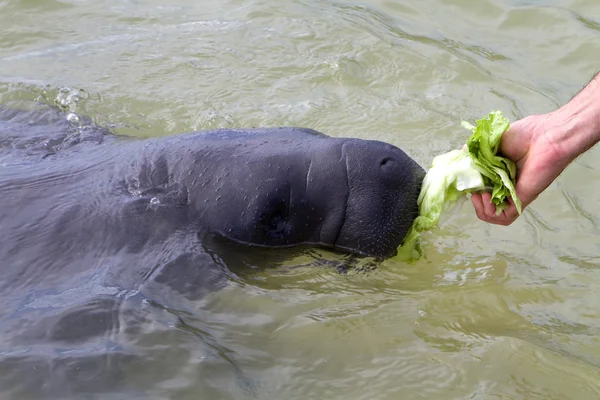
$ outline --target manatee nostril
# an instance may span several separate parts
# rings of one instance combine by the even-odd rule
[[[389,157],[384,158],[380,163],[380,167],[381,165],[382,167],[386,165],[392,161],[393,160]]]

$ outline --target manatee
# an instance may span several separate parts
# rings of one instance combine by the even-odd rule
[[[0,355],[0,372],[35,368],[40,373],[29,378],[19,373],[0,378],[0,387],[15,395],[40,394],[63,396],[117,386],[119,372],[107,367],[136,363],[135,335],[150,321],[156,321],[156,307],[170,307],[193,313],[194,302],[211,292],[223,288],[237,276],[218,255],[228,248],[214,243],[225,243],[252,248],[277,249],[316,247],[357,257],[373,257],[379,260],[393,256],[419,211],[416,202],[425,171],[401,149],[381,141],[331,137],[311,129],[291,127],[211,130],[143,139],[119,136],[81,116],[70,122],[64,113],[50,106],[22,102],[0,108],[0,253],[2,262],[0,282]],[[59,366],[78,370],[78,374],[61,374]],[[234,362],[230,360],[233,375],[240,376]],[[76,352],[94,349],[88,358]],[[61,356],[57,349],[70,352]]]

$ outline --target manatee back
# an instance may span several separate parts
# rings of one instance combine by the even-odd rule
[[[266,128],[228,128],[209,130],[205,130],[175,135],[177,137],[183,137],[191,139],[218,140],[229,141],[257,139],[290,138],[329,138],[329,136],[321,132],[309,128],[291,127],[268,127]]]
[[[16,152],[21,156],[26,155],[40,155],[53,154],[63,149],[72,147],[81,143],[102,143],[108,136],[112,136],[111,132],[94,124],[89,118],[81,115],[67,114],[57,107],[31,101],[18,101],[9,103],[0,106],[0,151],[5,153]]]

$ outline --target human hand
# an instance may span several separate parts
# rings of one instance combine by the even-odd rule
[[[596,145],[600,140],[600,72],[574,97],[567,104],[548,114],[530,116],[514,122],[508,131],[503,134],[500,145],[499,153],[515,161],[517,167],[516,192],[522,203],[523,209],[538,197],[562,172],[574,159]],[[490,193],[473,193],[472,202],[478,217],[482,220],[494,224],[509,225],[516,220],[519,215],[513,201],[509,200],[509,206],[497,215]]]
[[[540,115],[533,115],[514,122],[501,139],[499,153],[504,156],[515,161],[517,167],[516,188],[517,195],[521,201],[523,209],[533,201],[557,178],[570,162],[569,155],[562,144],[552,133],[555,127],[553,113]],[[489,223],[508,226],[515,221],[519,215],[514,202],[509,199],[507,208],[496,216],[496,207],[491,201],[491,194],[487,192],[472,194],[471,200],[478,218]]]

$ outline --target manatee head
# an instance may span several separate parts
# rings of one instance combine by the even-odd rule
[[[382,258],[393,256],[418,213],[417,199],[425,172],[417,163],[397,147],[377,141],[328,137],[317,132],[305,130],[262,130],[260,136],[240,137],[227,141],[204,142],[202,153],[194,155],[202,161],[195,164],[206,172],[201,176],[191,175],[194,179],[190,192],[202,223],[206,230],[240,243],[272,248],[300,245],[317,245],[347,253]]]

